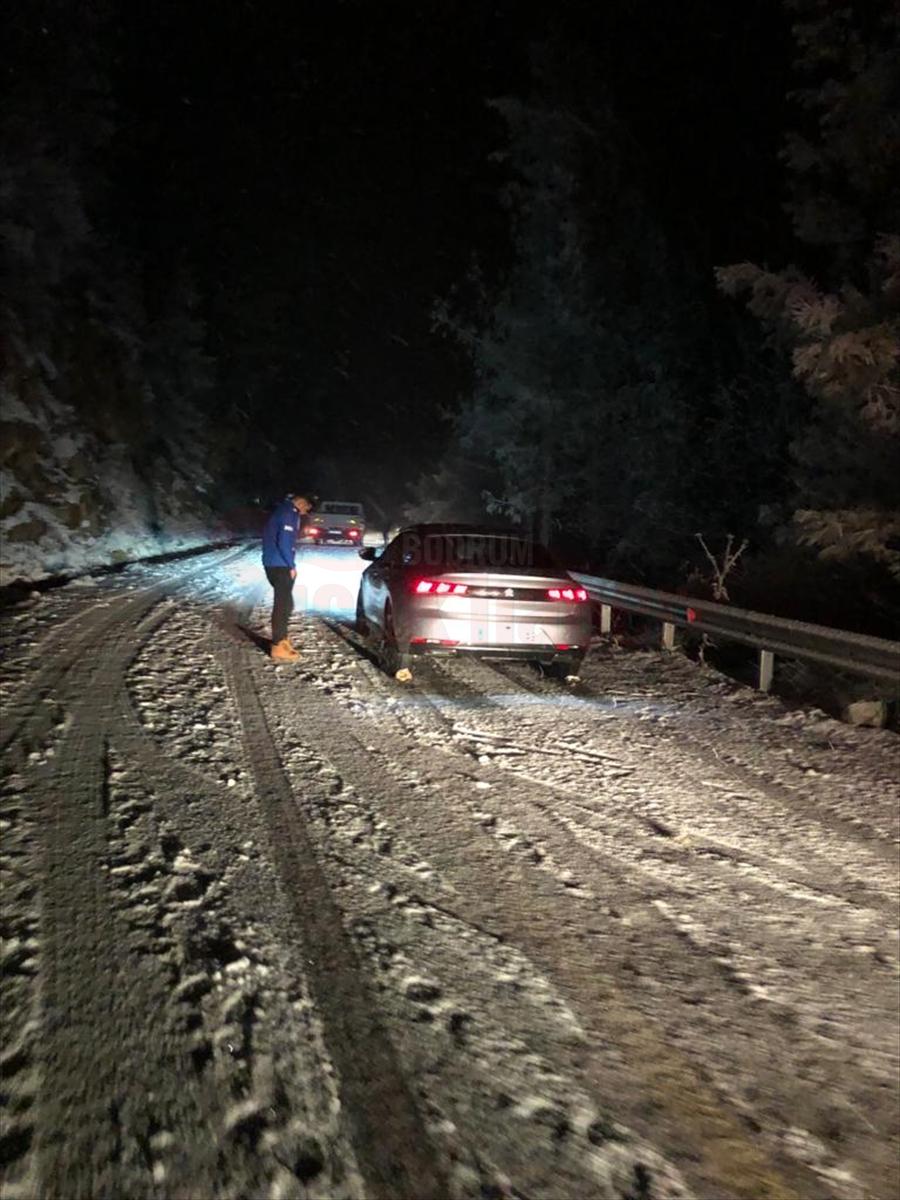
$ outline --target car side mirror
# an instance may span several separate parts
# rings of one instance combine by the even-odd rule
[[[358,554],[360,558],[366,561],[373,561],[381,556],[382,550],[378,547],[367,547],[359,550]]]

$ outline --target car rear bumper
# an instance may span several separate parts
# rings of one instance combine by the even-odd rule
[[[518,653],[525,658],[555,653],[561,648],[588,648],[591,632],[590,614],[587,605],[575,607],[560,606],[560,611],[525,614],[514,614],[499,608],[465,613],[455,611],[447,603],[441,611],[426,612],[420,608],[397,621],[398,633],[405,641],[429,644],[442,644],[487,654],[494,650],[506,653]]]
[[[473,645],[460,644],[454,645],[444,642],[435,643],[414,641],[409,645],[409,654],[414,655],[426,655],[452,657],[460,655],[507,661],[538,662],[546,664],[569,661],[583,656],[588,646],[571,645],[567,646],[539,645],[524,646],[520,644],[496,645],[477,644]]]

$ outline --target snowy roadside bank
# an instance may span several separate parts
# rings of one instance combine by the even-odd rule
[[[45,353],[37,351],[18,330],[4,346],[5,357],[0,382],[0,588],[21,581],[37,581],[199,547],[228,536],[229,529],[211,498],[212,476],[177,425],[158,429],[140,451],[129,440],[152,407],[152,397],[137,390],[132,397],[135,407],[123,420],[102,407],[98,396],[92,394],[92,404],[73,402],[74,379]],[[161,413],[153,407],[155,421]]]
[[[207,539],[197,542],[175,538],[164,540],[171,543],[167,549],[151,553],[142,553],[130,558],[115,558],[110,562],[87,562],[78,568],[63,572],[16,577],[0,584],[0,609],[20,602],[34,592],[42,593],[84,578],[116,573],[130,566],[160,564],[240,544],[243,539],[235,536],[224,537],[211,541]],[[142,549],[150,549],[147,542]]]

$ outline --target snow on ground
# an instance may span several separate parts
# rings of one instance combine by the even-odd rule
[[[260,854],[261,835],[249,821],[240,833],[254,833],[229,853],[216,846],[222,831],[212,829],[194,852],[182,839],[178,824],[164,815],[164,805],[144,781],[143,772],[116,759],[111,773],[110,816],[113,826],[108,869],[117,915],[127,923],[132,949],[165,965],[170,1006],[180,1010],[190,1037],[190,1064],[197,1077],[209,1076],[221,1102],[212,1107],[212,1140],[238,1161],[228,1171],[234,1190],[267,1188],[272,1196],[294,1194],[298,1182],[315,1183],[305,1194],[352,1199],[362,1195],[360,1179],[341,1119],[341,1105],[331,1063],[300,955],[280,937],[276,922],[288,919],[278,908],[278,885]],[[184,1139],[197,1134],[182,1127],[157,1132],[151,1170],[156,1183],[194,1173],[177,1160],[191,1159]],[[195,1188],[204,1184],[194,1175]]]
[[[511,1194],[624,1196],[645,1170],[659,1199],[689,1195],[677,1172],[650,1147],[620,1124],[585,1089],[571,1063],[583,1053],[586,1036],[571,1008],[532,962],[496,935],[460,915],[458,889],[381,815],[378,792],[366,794],[347,784],[316,750],[294,742],[291,715],[275,696],[271,707],[286,751],[285,760],[295,794],[306,796],[311,823],[356,943],[377,981],[380,1002],[391,1035],[427,1109],[430,1133],[452,1166],[449,1175],[454,1196],[479,1196],[513,1186]],[[311,774],[324,782],[323,794],[314,798],[308,783]],[[407,802],[409,781],[400,780]]]
[[[407,689],[383,675],[347,626],[360,564],[348,555],[317,554],[302,563],[293,636],[304,652],[299,665],[275,667],[262,653],[269,612],[255,553],[229,551],[63,589],[4,619],[2,693],[14,737],[0,805],[0,868],[4,874],[4,1066],[10,1111],[0,1164],[8,1196],[83,1194],[361,1197],[366,1195],[655,1200],[678,1197],[892,1200],[897,1190],[898,999],[898,739],[888,732],[844,727],[815,712],[792,712],[678,656],[595,649],[576,688],[547,681],[528,667],[447,661],[418,663]]]

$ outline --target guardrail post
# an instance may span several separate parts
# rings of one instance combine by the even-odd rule
[[[759,665],[758,686],[759,690],[766,692],[770,690],[773,679],[774,671],[774,652],[765,649],[760,651],[759,660]]]
[[[665,622],[662,627],[662,645],[665,650],[671,651],[675,649],[675,625],[671,623]]]
[[[601,604],[600,611],[600,630],[601,634],[609,634],[611,631],[612,615],[612,606],[605,604]]]

